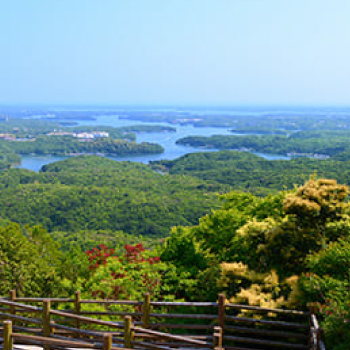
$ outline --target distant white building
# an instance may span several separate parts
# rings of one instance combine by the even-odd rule
[[[73,134],[74,137],[84,139],[92,139],[94,138],[93,134],[89,133],[77,133]]]
[[[105,132],[95,131],[97,132],[85,133],[87,132],[78,133],[74,133],[73,136],[74,137],[82,139],[88,139],[101,138],[105,138],[109,137],[109,133]]]
[[[109,137],[109,133],[107,132],[93,132],[92,135],[96,138],[105,138]]]

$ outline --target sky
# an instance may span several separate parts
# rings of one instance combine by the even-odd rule
[[[0,104],[90,104],[209,105],[350,105],[350,0],[0,0]]]

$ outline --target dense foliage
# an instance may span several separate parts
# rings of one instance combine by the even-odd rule
[[[59,155],[66,155],[84,153],[96,153],[118,155],[143,154],[162,153],[163,149],[160,145],[148,143],[143,143],[139,144],[135,142],[130,142],[118,139],[104,138],[89,140],[81,140],[68,136],[41,136],[32,141],[11,142],[11,147],[14,152],[21,154],[33,154],[42,155],[46,154]]]
[[[8,142],[4,141],[5,140],[0,140],[0,170],[7,169],[9,169],[12,165],[16,164],[20,164],[21,160],[21,157],[13,151]]]
[[[48,133],[54,130],[60,129],[61,125],[58,123],[50,121],[39,120],[35,119],[11,119],[7,120],[0,120],[0,134],[8,134],[13,136],[17,138],[31,138]]]
[[[191,136],[183,138],[177,141],[177,144],[198,147],[204,147],[222,149],[245,150],[270,154],[293,155],[323,155],[332,156],[349,150],[349,136],[323,137],[305,138],[271,135],[264,135],[234,136],[215,135],[210,137],[196,136]]]
[[[56,163],[52,163],[44,167],[40,174],[20,169],[11,169],[0,173],[0,186],[2,194],[0,200],[0,215],[4,218],[23,224],[40,224],[50,231],[58,230],[60,231],[77,232],[83,229],[88,230],[121,230],[130,234],[157,235],[166,235],[170,228],[175,225],[189,225],[196,224],[199,218],[218,205],[217,192],[226,190],[223,186],[193,178],[184,176],[164,176],[151,170],[145,165],[127,162],[118,162],[105,158],[81,156]]]
[[[204,283],[211,286],[210,291],[224,291],[232,302],[271,307],[301,308],[306,306],[308,302],[317,302],[323,313],[326,332],[327,349],[344,349],[348,346],[349,322],[349,296],[350,206],[345,200],[349,189],[333,180],[310,180],[303,186],[291,192],[283,192],[275,196],[259,198],[246,194],[232,192],[224,196],[225,202],[222,208],[201,219],[198,226],[174,229],[172,235],[167,241],[161,259],[176,265],[179,275],[183,269],[189,271],[188,266],[192,266],[193,273],[189,277],[196,288]],[[191,297],[185,288],[177,293],[187,298]],[[219,266],[221,273],[213,274],[208,273],[208,265],[212,271]]]
[[[7,295],[10,289],[15,288],[20,295],[27,295],[40,296],[44,294],[50,296],[59,295],[66,293],[60,281],[59,271],[60,267],[61,255],[57,249],[57,245],[47,233],[38,227],[22,229],[17,224],[11,223],[0,227],[0,256],[1,266],[0,273],[2,282],[0,288],[1,295]]]
[[[324,160],[304,158],[296,158],[289,160],[276,160],[270,161],[255,155],[247,152],[230,151],[225,151],[216,152],[191,153],[177,159],[151,162],[151,168],[171,174],[180,174],[193,176],[205,180],[214,181],[232,186],[235,189],[245,191],[259,195],[264,195],[275,193],[284,189],[291,189],[296,185],[302,185],[311,175],[316,173],[319,177],[335,179],[341,183],[350,185],[350,161],[337,161],[332,158]]]
[[[3,283],[2,294],[15,287],[20,295],[71,295],[75,289],[80,289],[85,297],[140,298],[145,291],[151,292],[154,299],[167,300],[178,299],[215,301],[219,292],[225,292],[230,301],[270,307],[306,308],[311,301],[321,312],[326,333],[327,349],[345,349],[348,343],[349,325],[350,207],[347,201],[348,187],[338,184],[335,180],[311,179],[302,186],[291,191],[265,197],[256,197],[252,194],[234,191],[221,196],[222,205],[201,218],[197,225],[174,227],[163,245],[148,242],[144,245],[125,233],[113,230],[96,232],[83,229],[76,233],[55,232],[51,235],[39,227],[21,227],[17,224],[3,222],[0,228],[1,255]],[[15,181],[4,181],[10,173],[1,172],[2,193],[30,185],[35,186],[38,193],[50,196],[46,186],[56,181],[79,182],[84,181],[84,168],[90,175],[89,182],[101,185],[108,179],[116,181],[107,171],[111,166],[119,179],[123,181],[123,167],[128,169],[129,179],[133,181],[133,165],[129,163],[109,164],[110,160],[93,157],[81,157],[47,166],[42,173],[38,174],[16,170]],[[143,171],[142,178],[144,182],[151,180],[155,173],[140,164],[135,167]],[[34,190],[31,194],[34,199],[28,205],[37,201]],[[64,203],[69,190],[59,200]],[[10,200],[10,196],[1,202],[3,206]],[[75,178],[77,168],[81,175]],[[20,206],[17,215],[25,208]],[[77,212],[76,219],[82,214]],[[167,177],[157,174],[162,179]]]

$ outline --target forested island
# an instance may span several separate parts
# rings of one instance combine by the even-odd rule
[[[103,154],[124,156],[125,155],[134,155],[158,153],[162,153],[163,149],[160,145],[148,143],[143,143],[139,144],[135,142],[117,139],[101,138],[94,140],[86,140],[82,141],[68,136],[51,136],[47,137],[39,137],[32,141],[12,142],[11,148],[18,154],[23,154],[44,155],[44,154],[59,155],[97,154],[95,153]]]
[[[102,125],[90,125],[78,126],[74,124],[70,126],[65,126],[67,122],[57,121],[47,121],[39,119],[9,119],[7,120],[0,120],[0,134],[4,134],[10,138],[11,137],[15,139],[28,138],[33,138],[46,135],[55,132],[68,133],[91,132],[99,130],[100,131],[108,132],[110,137],[121,139],[134,140],[136,136],[132,133],[145,132],[176,132],[175,128],[170,126],[156,125],[136,125],[120,127],[114,127]]]
[[[297,133],[289,136],[275,135],[251,135],[247,136],[225,135],[215,135],[210,137],[196,136],[191,136],[183,138],[177,141],[177,144],[204,148],[229,149],[256,152],[271,154],[276,154],[292,156],[298,156],[324,158],[338,155],[342,153],[348,153],[350,148],[350,135],[322,137],[304,137]]]
[[[44,155],[69,156],[83,154],[99,154],[115,156],[143,155],[148,154],[158,154],[163,152],[164,150],[160,145],[146,142],[140,143],[135,142],[136,138],[135,133],[172,132],[176,132],[176,129],[170,126],[154,125],[137,125],[121,127],[116,128],[107,126],[74,126],[67,127],[58,122],[46,121],[34,119],[33,120],[23,119],[12,119],[0,121],[0,169],[5,169],[21,163],[21,159],[20,155]]]

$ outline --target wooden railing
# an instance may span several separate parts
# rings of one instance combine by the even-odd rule
[[[193,349],[262,350],[302,349],[309,350],[325,350],[324,345],[321,339],[322,331],[313,312],[264,308],[227,303],[223,294],[218,296],[218,302],[152,302],[148,293],[142,301],[102,300],[82,300],[78,291],[73,298],[17,298],[14,291],[10,291],[10,298],[0,298],[0,319],[13,322],[11,339],[16,343],[38,344],[49,350],[50,346],[56,349],[77,348],[86,348],[112,350],[120,348],[133,348],[159,350],[180,348]],[[3,349],[9,350],[9,341],[5,341],[8,323],[4,322]],[[100,310],[91,310],[91,305],[98,305]]]

